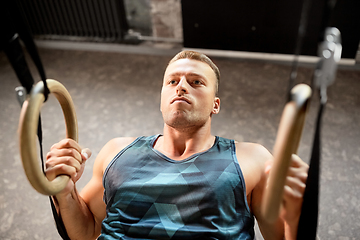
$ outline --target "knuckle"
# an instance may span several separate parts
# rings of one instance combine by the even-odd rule
[[[73,149],[66,149],[66,155],[71,156],[75,156],[74,153]]]
[[[50,168],[54,166],[54,161],[51,157],[50,159],[48,159],[45,163],[46,168]]]
[[[67,165],[71,165],[72,161],[72,157],[65,157],[64,159],[64,163]]]
[[[46,158],[47,159],[51,158],[52,156],[52,152],[51,151],[47,153]]]
[[[71,170],[73,169],[68,166],[64,164],[60,164],[58,167],[58,170],[56,175],[64,174],[67,175],[71,175],[73,171]]]
[[[64,164],[60,164],[56,167],[62,172],[64,172],[67,168],[68,167]]]
[[[73,148],[69,151],[71,151],[71,157],[72,155],[75,159],[79,158],[79,155],[81,159],[81,154],[78,152],[79,151]]]
[[[69,138],[62,140],[62,146],[67,147],[71,146],[71,139],[67,139]]]
[[[52,166],[48,160],[45,164],[46,169],[48,169],[52,167]]]

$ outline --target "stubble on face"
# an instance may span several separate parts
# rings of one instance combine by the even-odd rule
[[[163,115],[164,123],[168,125],[170,127],[178,130],[185,131],[190,131],[190,129],[197,128],[201,127],[207,122],[208,118],[201,118],[201,117],[186,111],[182,110],[178,110],[176,111],[165,115],[163,112]]]
[[[164,84],[162,90],[161,110],[165,124],[173,128],[184,131],[187,130],[201,127],[207,123],[212,114],[213,102],[215,95],[215,90],[216,77],[211,68],[207,64],[195,60],[181,59],[169,65],[165,73],[164,80]],[[204,77],[204,86],[198,88],[194,88],[190,85],[186,85],[189,89],[183,96],[190,99],[191,104],[183,103],[176,103],[177,105],[170,104],[171,99],[177,96],[175,89],[166,85],[167,78],[167,74],[170,75],[177,72],[183,72],[185,76],[187,74],[198,74]]]

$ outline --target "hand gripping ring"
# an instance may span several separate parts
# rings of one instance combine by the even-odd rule
[[[69,180],[69,176],[63,175],[57,176],[53,181],[49,181],[44,174],[39,165],[38,160],[36,140],[39,117],[41,107],[45,99],[43,94],[44,90],[43,82],[40,82],[35,85],[30,93],[28,98],[24,103],[21,111],[19,125],[19,130],[20,150],[23,166],[27,177],[32,186],[40,193],[46,195],[55,195],[64,189]],[[69,93],[63,85],[57,81],[49,79],[46,81],[50,92],[56,97],[62,108],[66,124],[66,137],[78,141],[78,130],[77,121],[74,104]]]

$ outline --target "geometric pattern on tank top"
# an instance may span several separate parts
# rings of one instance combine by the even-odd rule
[[[105,171],[103,182],[105,190],[104,195],[104,200],[107,205],[107,215],[102,224],[102,233],[99,239],[254,239],[254,219],[247,205],[245,185],[241,170],[236,158],[234,140],[217,137],[215,143],[209,150],[194,155],[184,160],[174,161],[152,147],[154,142],[160,135],[146,137],[140,137],[117,154]]]

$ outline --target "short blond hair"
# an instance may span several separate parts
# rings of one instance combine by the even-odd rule
[[[181,59],[190,59],[200,61],[205,63],[211,67],[215,74],[216,78],[216,87],[215,92],[217,96],[218,94],[218,89],[220,81],[220,72],[218,68],[209,57],[202,53],[194,51],[186,50],[184,50],[175,55],[169,62],[168,65],[169,65],[174,62]]]

